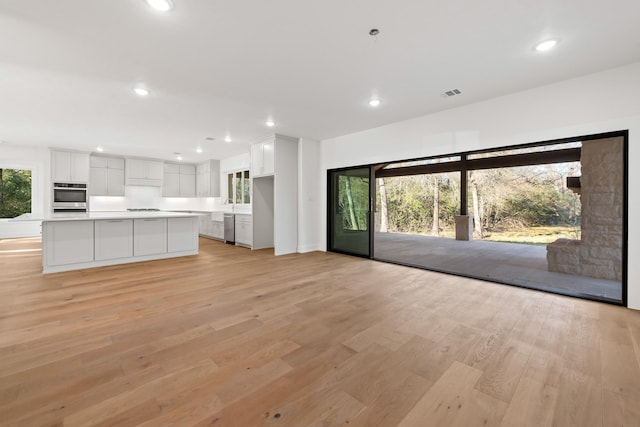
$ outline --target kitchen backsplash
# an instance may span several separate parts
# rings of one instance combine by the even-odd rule
[[[125,197],[116,197],[90,196],[89,207],[90,211],[123,211],[129,208],[154,208],[162,210],[182,210],[207,211],[222,210],[222,201],[220,197],[198,198],[162,197],[161,187],[126,186],[125,191]]]

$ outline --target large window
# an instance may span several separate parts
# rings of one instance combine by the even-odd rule
[[[240,171],[230,172],[227,175],[227,204],[251,204],[251,193],[250,189],[251,187],[250,174],[249,170],[244,170]]]
[[[4,169],[0,168],[0,218],[13,218],[23,214],[31,212],[32,188],[31,190],[32,176],[30,170],[20,169]]]

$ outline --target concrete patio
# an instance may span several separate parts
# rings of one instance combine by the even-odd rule
[[[539,289],[561,292],[579,293],[597,297],[621,301],[622,297],[622,282],[551,272],[547,271],[546,247],[532,245],[486,241],[460,241],[448,238],[398,233],[375,233],[374,254],[375,259],[402,263],[432,269]]]

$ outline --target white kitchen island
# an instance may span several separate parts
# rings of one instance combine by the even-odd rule
[[[88,213],[51,214],[42,219],[42,251],[43,273],[50,273],[151,260],[193,255],[198,255],[198,214],[170,212],[90,212]]]

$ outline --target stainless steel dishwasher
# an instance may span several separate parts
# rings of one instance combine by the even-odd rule
[[[224,239],[225,243],[235,244],[235,215],[230,213],[224,213]]]

